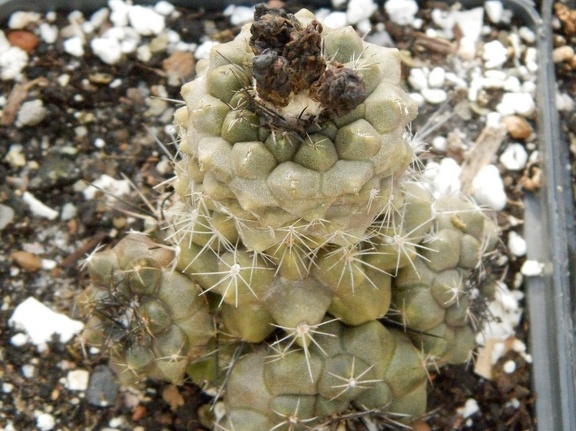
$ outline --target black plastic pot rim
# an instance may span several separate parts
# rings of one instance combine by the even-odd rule
[[[538,36],[538,59],[539,69],[537,93],[539,150],[543,177],[542,188],[535,194],[527,194],[525,198],[525,237],[527,244],[527,258],[542,263],[545,271],[539,276],[529,278],[526,283],[530,326],[530,349],[533,359],[533,389],[537,397],[536,410],[538,429],[542,431],[576,431],[576,363],[575,336],[573,320],[576,316],[576,238],[573,224],[574,214],[568,157],[568,145],[563,142],[560,132],[558,112],[555,108],[555,82],[554,65],[551,58],[552,46],[552,20],[553,0],[543,0],[542,18],[534,8],[533,2],[526,0],[502,0],[503,5],[514,12],[517,17]],[[108,0],[0,0],[0,22],[4,22],[13,12],[20,11],[79,10],[89,13],[108,5]],[[172,0],[175,6],[201,10],[221,10],[230,5],[255,5],[261,0]],[[314,8],[331,6],[331,0],[311,0],[300,2]],[[483,7],[484,1],[460,0],[464,7]],[[155,4],[156,0],[137,0],[137,4]]]

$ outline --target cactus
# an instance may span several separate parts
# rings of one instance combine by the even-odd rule
[[[317,429],[351,412],[398,415],[404,423],[425,412],[428,358],[436,365],[466,361],[475,344],[469,312],[476,301],[468,279],[487,253],[497,247],[496,225],[475,204],[457,197],[434,200],[415,176],[408,180],[405,173],[413,158],[406,126],[416,115],[416,105],[400,88],[400,60],[398,50],[367,44],[351,28],[326,29],[305,9],[295,15],[257,5],[254,24],[246,25],[233,41],[213,47],[209,59],[197,62],[198,77],[181,88],[186,105],[175,113],[175,123],[180,127],[179,160],[175,161],[174,198],[165,210],[166,223],[150,235],[130,234],[110,250],[96,252],[87,261],[91,284],[78,300],[89,320],[83,337],[88,343],[106,348],[121,379],[128,383],[147,376],[179,383],[186,374],[198,383],[215,376],[225,365],[233,366],[226,384],[226,415],[215,427],[227,430]],[[229,360],[206,366],[206,356],[216,347]],[[217,344],[223,337],[229,342],[225,349]],[[239,360],[230,352],[238,345]]]

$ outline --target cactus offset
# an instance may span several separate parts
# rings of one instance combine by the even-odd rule
[[[166,210],[168,224],[154,233],[155,240],[132,233],[111,250],[95,253],[88,262],[92,283],[78,300],[90,319],[83,337],[87,342],[108,348],[114,365],[127,382],[146,376],[178,382],[186,371],[197,382],[218,371],[198,362],[216,346],[214,327],[229,340],[226,357],[237,340],[249,343],[231,372],[225,396],[226,415],[216,427],[228,430],[317,429],[351,411],[398,415],[405,421],[426,411],[426,356],[438,364],[463,362],[475,345],[469,317],[473,299],[468,279],[497,241],[495,225],[476,206],[458,197],[435,201],[416,180],[403,179],[413,156],[405,126],[416,116],[416,105],[400,88],[400,60],[398,51],[364,42],[352,28],[326,29],[305,9],[295,15],[257,5],[254,24],[245,26],[233,41],[213,47],[209,59],[198,62],[198,78],[181,88],[186,106],[176,111],[175,122],[182,129],[174,186],[176,197]],[[395,329],[382,324],[396,322]]]

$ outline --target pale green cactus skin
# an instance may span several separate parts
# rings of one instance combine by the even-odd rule
[[[225,389],[226,415],[214,429],[255,431],[317,429],[347,413],[377,410],[406,422],[426,412],[426,368],[468,360],[474,343],[470,309],[475,299],[468,279],[498,242],[496,225],[477,206],[461,198],[434,199],[414,174],[409,181],[403,176],[413,158],[406,127],[416,114],[416,105],[400,88],[400,57],[397,50],[375,46],[362,40],[352,28],[322,30],[322,45],[328,67],[344,68],[359,79],[366,97],[345,113],[333,108],[328,114],[307,88],[297,94],[273,94],[283,102],[277,106],[259,96],[251,68],[256,54],[250,45],[251,29],[248,24],[232,42],[214,46],[208,60],[198,62],[198,77],[181,89],[186,105],[176,112],[175,123],[182,130],[174,186],[176,197],[164,211],[168,222],[154,233],[155,241],[143,235],[130,235],[111,250],[94,254],[87,263],[92,283],[78,300],[89,319],[83,338],[90,344],[107,348],[114,367],[126,384],[147,376],[179,383],[186,375],[203,384],[232,362],[236,346],[243,346],[243,355],[230,372]],[[296,15],[302,26],[315,25],[311,13],[303,10]],[[120,298],[124,308],[117,307],[112,322],[105,307]],[[216,348],[227,360],[207,364]],[[228,341],[224,349],[217,346],[223,337]],[[380,322],[395,323],[394,330]]]

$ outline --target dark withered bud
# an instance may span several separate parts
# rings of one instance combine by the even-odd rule
[[[306,28],[292,34],[292,40],[284,47],[283,56],[287,58],[293,69],[297,71],[293,78],[293,83],[295,94],[310,87],[316,81],[320,78],[326,67],[326,63],[323,57],[321,48],[322,44],[321,38],[322,26],[318,21],[313,20]]]
[[[344,67],[340,64],[335,66],[331,65],[325,72],[321,80],[317,81],[313,86],[311,90],[311,96],[319,102],[331,115],[340,116],[347,114],[353,110],[366,99],[367,95],[364,81],[361,75],[351,69]]]
[[[290,42],[292,32],[301,28],[300,22],[291,14],[286,13],[284,9],[269,8],[263,4],[260,4],[255,7],[254,21],[251,27],[251,37],[249,43],[255,55],[260,55],[265,49],[271,49],[281,54],[283,47]]]
[[[253,59],[253,76],[256,82],[258,94],[262,98],[276,105],[282,107],[288,105],[288,99],[293,88],[292,81],[293,70],[290,66],[288,60],[284,57],[280,56],[274,51],[267,49]]]

